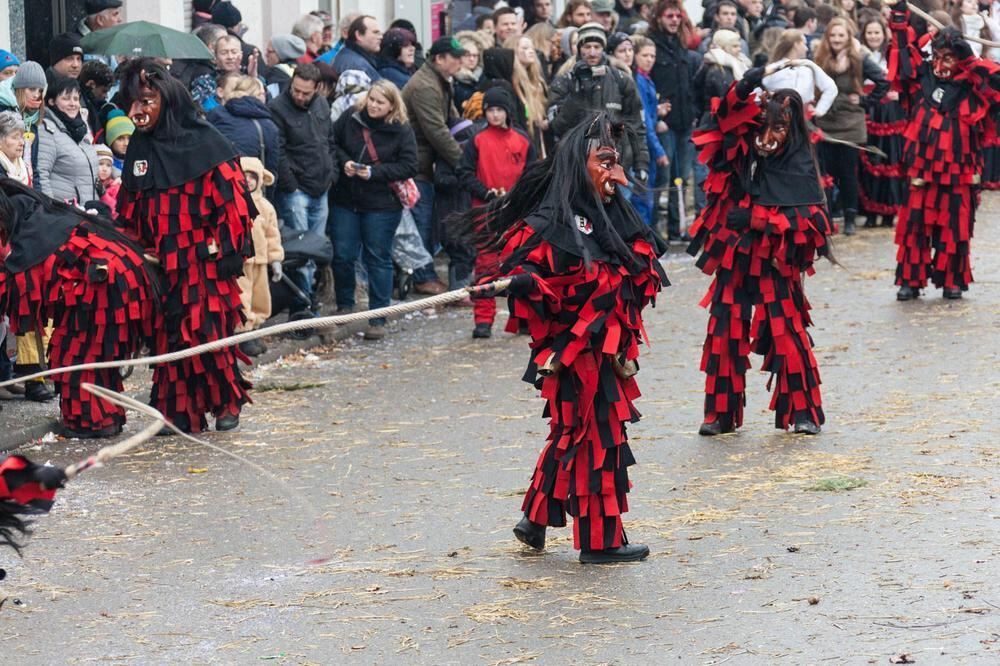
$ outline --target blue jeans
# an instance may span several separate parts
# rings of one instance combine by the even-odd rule
[[[276,201],[278,215],[288,227],[297,231],[308,231],[321,236],[325,235],[328,213],[328,200],[326,194],[316,197],[312,197],[300,190],[279,194]],[[303,292],[312,297],[316,265],[310,260],[306,265],[289,276]],[[308,309],[312,303],[299,303],[298,309]]]
[[[402,211],[355,211],[335,205],[332,210],[332,238],[334,249],[333,271],[335,282],[335,291],[338,308],[354,307],[356,282],[355,264],[360,250],[368,276],[369,310],[390,306],[393,282],[393,265],[391,255],[393,239],[401,218]],[[385,324],[385,317],[368,320],[372,324]]]
[[[682,233],[678,202],[678,193],[674,184],[675,179],[680,178],[685,181],[690,176],[693,160],[694,152],[691,140],[691,128],[685,131],[671,130],[659,136],[663,147],[670,162],[666,183],[670,187],[667,222],[669,236],[678,236]]]
[[[655,188],[660,169],[654,161],[651,161],[648,168],[648,179],[645,188],[636,188],[631,191],[629,195],[629,199],[639,216],[647,226],[653,226],[655,221],[656,195]]]
[[[425,247],[432,257],[437,253],[434,245],[433,230],[434,222],[433,213],[435,189],[433,183],[422,180],[416,179],[416,184],[420,193],[420,198],[417,204],[411,209],[417,229],[423,241]],[[415,270],[413,274],[413,282],[417,284],[438,280],[433,261],[432,262]]]

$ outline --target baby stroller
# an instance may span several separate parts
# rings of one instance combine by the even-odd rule
[[[289,276],[290,272],[300,269],[310,260],[316,264],[318,274],[331,265],[333,260],[333,246],[329,238],[311,232],[295,230],[282,225],[280,231],[285,258],[282,264],[282,279],[278,282],[270,282],[270,290],[272,302],[272,316],[286,310],[290,311],[289,322],[316,317],[311,308],[290,310],[298,303],[311,303],[311,299]],[[291,333],[292,337],[305,340],[313,334],[311,328]]]

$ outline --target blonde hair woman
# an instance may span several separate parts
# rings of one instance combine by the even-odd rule
[[[263,162],[265,169],[273,174],[278,174],[279,150],[279,133],[270,111],[263,101],[264,87],[256,77],[238,75],[220,78],[219,93],[221,104],[212,109],[207,115],[207,120],[234,144],[241,156],[258,158]]]
[[[454,101],[456,108],[461,112],[466,101],[472,96],[475,91],[483,71],[482,54],[493,45],[478,31],[463,31],[456,33],[455,37],[467,54],[461,57],[462,64],[461,69],[454,75]]]
[[[505,42],[504,47],[513,50],[515,55],[512,82],[514,90],[524,107],[526,118],[526,126],[535,148],[543,159],[545,158],[543,132],[549,128],[546,116],[547,100],[547,86],[533,42],[527,36],[512,36]]]
[[[393,238],[403,212],[402,206],[392,186],[392,182],[410,179],[417,174],[417,149],[413,131],[407,120],[406,108],[398,88],[388,80],[382,79],[373,83],[361,102],[338,118],[333,127],[337,149],[337,161],[344,170],[333,190],[332,237],[334,248],[333,268],[338,313],[352,312],[355,305],[355,263],[360,253],[368,274],[369,309],[376,309],[390,305],[393,276],[391,249]],[[385,336],[385,318],[370,319],[364,339],[379,340]]]

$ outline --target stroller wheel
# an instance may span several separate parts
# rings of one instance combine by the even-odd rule
[[[397,276],[397,286],[398,300],[405,300],[412,288],[413,282],[412,272],[410,272],[399,270]]]
[[[315,330],[310,328],[288,332],[289,337],[298,340],[305,340],[309,338],[314,334]],[[289,321],[299,321],[305,319],[312,319],[317,316],[308,310],[303,310],[293,313],[289,317]]]

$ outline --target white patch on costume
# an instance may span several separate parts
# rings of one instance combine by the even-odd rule
[[[938,86],[933,92],[931,96],[933,101],[936,103],[940,103],[942,99],[944,94],[944,90]]]
[[[579,215],[575,215],[574,218],[576,224],[579,231],[586,235],[590,235],[593,231],[593,226],[591,222],[586,218]]]
[[[146,175],[148,171],[148,162],[145,160],[138,160],[134,162],[133,172],[134,176],[139,177]]]

